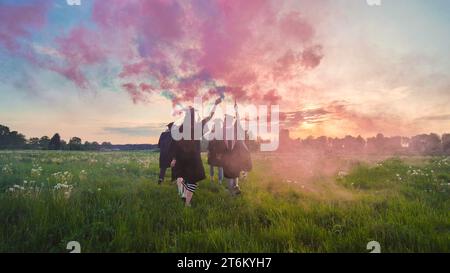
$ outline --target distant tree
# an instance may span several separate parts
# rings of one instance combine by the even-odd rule
[[[359,135],[356,139],[355,143],[355,147],[357,152],[363,152],[365,148],[366,145],[366,141],[363,137]]]
[[[409,146],[410,151],[414,154],[427,155],[436,155],[441,154],[442,150],[442,145],[440,137],[436,134],[433,133],[428,135],[427,134],[423,134],[412,137]]]
[[[39,147],[39,138],[35,137],[32,137],[34,138],[30,138],[28,141],[28,144],[30,149],[38,149]]]
[[[344,148],[347,153],[356,154],[358,154],[362,152],[364,148],[365,144],[365,140],[360,136],[356,137],[356,138],[350,135],[347,135],[343,140],[343,142]]]
[[[344,149],[344,140],[336,137],[337,138],[328,138],[328,142],[330,143],[332,151],[335,153],[341,153]]]
[[[51,150],[60,150],[61,148],[61,138],[59,134],[57,132],[50,140],[49,144],[48,145],[48,149]]]
[[[101,148],[104,149],[110,149],[112,148],[112,144],[109,142],[104,142],[101,144]]]
[[[9,137],[10,131],[9,127],[1,125],[0,126],[0,147],[3,148],[7,147],[9,141]]]
[[[95,141],[91,143],[91,147],[93,151],[94,150],[96,151],[100,150],[100,144],[97,142]]]
[[[78,137],[72,137],[70,140],[68,146],[69,144],[69,149],[72,150],[81,150],[82,148],[82,140]]]
[[[24,148],[26,144],[26,140],[24,135],[19,133],[16,131],[10,131],[9,127],[1,125],[0,126],[0,148],[7,149],[13,149]]]
[[[442,147],[443,151],[446,155],[450,155],[450,134],[444,134],[442,137]]]
[[[438,155],[442,154],[442,144],[441,139],[439,135],[435,133],[431,133],[429,136],[428,140],[427,153],[429,155]]]
[[[308,149],[313,149],[314,147],[315,142],[315,138],[314,137],[310,135],[311,136],[309,136],[305,139],[302,141],[303,146]]]
[[[15,149],[20,148],[24,148],[26,144],[26,139],[24,135],[19,133],[16,131],[12,131],[9,135],[9,147]]]
[[[89,141],[85,141],[83,146],[82,149],[84,150],[88,150],[86,151],[92,150],[91,143]]]
[[[390,154],[396,155],[400,153],[403,149],[402,144],[402,137],[398,136],[393,136],[395,137],[389,137],[385,138],[384,144],[384,148],[387,153]]]
[[[39,145],[41,149],[48,149],[48,146],[50,142],[50,138],[48,136],[45,136],[41,137],[39,141]]]
[[[100,145],[99,143],[94,141],[95,142],[90,142],[86,141],[83,146],[83,149],[86,150],[91,150],[93,151],[100,150]]]
[[[68,150],[68,145],[66,141],[65,140],[61,140],[60,142],[61,150]]]
[[[377,137],[372,137],[367,139],[367,152],[371,154],[385,154],[386,151],[385,146],[386,139],[383,134],[380,133],[375,136]]]

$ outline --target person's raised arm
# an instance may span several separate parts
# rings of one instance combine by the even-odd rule
[[[217,105],[221,103],[223,99],[219,98],[215,101],[215,103],[208,117],[204,118],[202,121],[202,126],[203,126],[210,120],[211,120],[215,113]]]
[[[234,107],[235,111],[235,115],[236,121],[239,121],[240,119],[238,110],[238,106],[236,100],[235,101]]]
[[[240,121],[240,117],[238,109],[238,106],[236,100],[235,101],[234,109],[235,109],[236,129],[237,132],[236,133],[244,132]]]

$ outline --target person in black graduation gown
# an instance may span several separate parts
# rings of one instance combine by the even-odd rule
[[[236,195],[241,193],[239,185],[239,178],[242,171],[248,172],[252,170],[252,165],[250,152],[243,139],[238,138],[238,131],[243,130],[240,124],[240,120],[236,102],[235,105],[235,120],[232,124],[232,127],[227,127],[227,119],[233,118],[230,116],[226,116],[224,122],[224,139],[221,153],[222,155],[222,164],[224,172],[224,176],[228,179],[228,187],[231,194]],[[232,138],[230,133],[229,130],[235,130]]]
[[[178,191],[180,195],[185,201],[185,206],[190,206],[193,195],[198,186],[197,183],[206,178],[201,155],[201,147],[200,140],[194,138],[194,129],[196,125],[195,116],[195,108],[190,107],[186,114],[185,121],[179,128],[180,132],[183,132],[185,122],[189,122],[188,114],[190,115],[191,129],[191,139],[183,139],[174,142],[174,157],[171,163],[174,173],[177,178]],[[222,100],[219,97],[215,102],[214,106],[209,116],[199,122],[199,124],[203,134],[203,129],[206,124],[214,115],[216,107]]]
[[[161,134],[158,143],[158,148],[160,149],[159,160],[159,164],[160,172],[158,182],[160,185],[164,180],[167,168],[169,168],[173,157],[173,151],[172,144],[173,140],[170,131],[173,125],[173,121],[167,125],[168,129],[162,133]]]

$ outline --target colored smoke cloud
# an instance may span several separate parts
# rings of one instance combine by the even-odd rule
[[[46,15],[47,15],[49,1],[45,0],[37,3],[19,6],[15,6],[0,4],[0,44],[7,48],[9,51],[16,52],[22,47],[21,41],[24,39],[29,38],[35,30],[41,29],[46,23],[47,19]]]
[[[279,81],[299,80],[306,73],[319,65],[323,56],[322,47],[315,39],[315,28],[302,14],[301,10],[282,11],[276,1],[264,0],[210,0],[179,1],[175,0],[142,0],[132,1],[112,0],[106,1],[95,0],[92,9],[92,25],[86,26],[79,24],[55,39],[53,48],[46,50],[56,54],[43,54],[35,50],[23,49],[22,54],[39,67],[53,71],[65,77],[81,89],[91,88],[88,68],[104,64],[109,60],[113,60],[121,65],[121,72],[115,77],[121,81],[120,87],[129,94],[134,103],[149,102],[154,94],[159,94],[171,99],[174,103],[190,101],[198,95],[207,98],[228,95],[245,102],[276,104],[283,100],[282,92],[277,90]],[[46,5],[36,4],[25,6],[0,5],[0,43],[9,50],[14,50],[20,42],[46,23]]]

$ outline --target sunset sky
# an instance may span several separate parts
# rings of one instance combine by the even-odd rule
[[[236,98],[240,105],[280,105],[283,119],[282,126],[290,129],[293,136],[338,136],[353,135],[372,136],[379,132],[389,135],[409,135],[434,132],[441,134],[450,131],[450,0],[383,0],[381,6],[369,6],[365,0],[294,0],[290,1],[266,0],[197,0],[191,1],[159,0],[81,0],[81,6],[70,6],[63,0],[0,0],[0,123],[31,137],[60,133],[64,140],[76,135],[87,141],[110,141],[114,143],[154,143],[167,122],[174,120],[173,108],[192,104],[194,96],[203,95],[207,109],[215,98],[223,94],[230,103]]]

